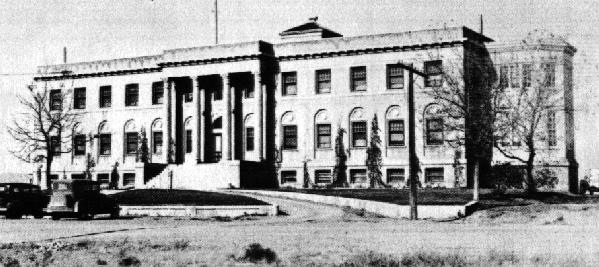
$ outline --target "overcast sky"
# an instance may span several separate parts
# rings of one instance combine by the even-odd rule
[[[594,77],[597,73],[598,51],[596,44],[599,39],[596,31],[599,26],[599,1],[583,0],[573,1],[483,1],[477,0],[451,1],[447,0],[407,1],[392,0],[388,1],[366,0],[362,1],[268,0],[255,1],[245,0],[219,0],[219,43],[260,40],[277,41],[279,32],[307,21],[309,17],[319,16],[319,24],[348,36],[414,30],[447,26],[463,25],[479,31],[479,14],[484,15],[484,33],[497,41],[520,39],[533,29],[544,29],[565,37],[580,50],[576,55],[575,82],[580,88],[577,93],[578,103],[585,104],[590,99],[597,101],[597,95],[589,88],[597,84]],[[166,49],[207,45],[214,44],[214,0],[60,1],[50,1],[0,0],[0,102],[0,111],[5,119],[15,103],[13,96],[30,78],[21,74],[34,72],[37,65],[61,63],[62,59],[62,47],[68,47],[68,62],[73,62],[157,54]],[[0,150],[0,172],[16,167],[2,146]],[[595,111],[585,106],[584,111],[594,115]],[[0,140],[8,140],[1,133]]]

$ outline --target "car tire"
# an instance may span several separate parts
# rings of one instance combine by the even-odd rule
[[[76,202],[75,205],[75,209],[77,212],[77,218],[81,220],[89,220],[93,218],[93,214],[89,212],[89,209],[85,206],[87,205],[80,203],[82,202]]]
[[[38,210],[33,213],[33,217],[36,219],[40,219],[44,217],[44,215],[43,210],[39,209],[41,210]]]
[[[51,217],[52,220],[59,220],[62,218],[60,216],[56,214],[52,214]]]
[[[9,202],[6,206],[6,218],[9,219],[21,219],[23,215],[22,210],[22,206],[17,202]]]
[[[118,207],[114,209],[110,214],[110,218],[113,219],[118,219],[120,216],[120,210]]]

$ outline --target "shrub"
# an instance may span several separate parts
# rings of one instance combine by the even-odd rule
[[[275,252],[269,248],[264,248],[261,244],[257,243],[251,243],[245,250],[244,256],[239,260],[248,261],[253,263],[264,262],[271,263],[277,261],[277,256]]]
[[[373,267],[378,266],[395,267],[402,266],[401,261],[393,256],[372,252],[368,253],[362,253],[354,256],[346,260],[342,263],[337,266],[342,267],[352,267],[371,266]]]
[[[0,263],[2,266],[9,267],[17,267],[21,266],[18,260],[12,257],[8,256],[4,256],[0,255]]]
[[[427,252],[417,252],[404,255],[401,260],[401,266],[422,266],[433,267],[466,266],[469,264],[464,257],[456,253],[448,254],[442,254]]]
[[[141,266],[141,263],[139,259],[133,256],[128,256],[121,258],[118,263],[118,266]]]
[[[558,183],[558,179],[556,173],[552,170],[548,168],[542,168],[534,172],[537,187],[540,188],[545,187],[543,188],[553,189]]]

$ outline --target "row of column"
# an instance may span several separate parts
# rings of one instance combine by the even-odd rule
[[[194,134],[192,140],[192,152],[195,156],[197,163],[206,162],[205,155],[205,144],[207,136],[206,131],[206,120],[212,120],[211,114],[206,114],[206,89],[201,87],[199,81],[200,77],[191,77],[191,82],[193,98],[193,114],[192,126]],[[184,141],[176,139],[176,108],[182,108],[182,106],[176,107],[176,102],[177,90],[175,81],[165,78],[163,79],[164,89],[164,110],[165,122],[163,126],[164,138],[163,137],[164,155],[164,162],[172,163],[177,153],[175,143]],[[233,121],[233,101],[236,97],[234,88],[230,86],[229,73],[221,74],[224,110],[222,117],[222,147],[223,159],[228,160],[232,160],[235,149],[235,145],[242,145],[242,140],[233,140],[235,131],[235,124]],[[262,84],[261,74],[258,72],[252,72],[254,82],[256,126],[255,135],[255,144],[258,160],[262,161],[266,153],[264,144],[265,124],[265,85]]]

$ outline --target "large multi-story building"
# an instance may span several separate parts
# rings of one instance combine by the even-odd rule
[[[411,64],[429,75],[426,79],[415,78],[416,142],[423,186],[466,187],[470,171],[466,171],[466,163],[472,157],[471,149],[489,149],[447,144],[446,140],[460,134],[443,129],[445,117],[431,93],[435,87],[449,86],[443,79],[446,70],[462,74],[463,89],[473,92],[478,89],[476,65],[491,59],[485,43],[492,42],[490,38],[464,27],[347,37],[311,21],[280,33],[281,41],[277,43],[260,41],[166,50],[160,55],[109,60],[41,66],[35,79],[37,85],[52,88],[55,101],[65,101],[57,96],[70,89],[75,110],[83,115],[70,153],[60,155],[51,166],[54,177],[82,178],[88,153],[95,162],[93,179],[107,182],[116,168],[120,186],[209,188],[277,185],[302,187],[307,176],[315,184],[325,185],[332,182],[332,171],[335,164],[335,138],[339,129],[345,129],[343,141],[347,150],[347,176],[352,187],[367,185],[366,151],[371,135],[371,123],[376,116],[380,128],[383,181],[396,186],[404,186],[408,172],[407,123],[407,100],[408,72],[397,63]],[[147,133],[151,164],[138,163],[137,156],[141,128]]]

